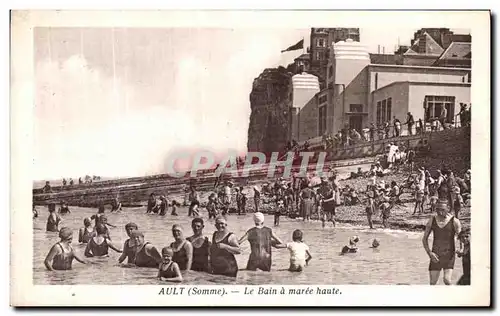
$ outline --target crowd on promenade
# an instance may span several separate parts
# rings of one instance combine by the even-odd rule
[[[451,128],[459,126],[470,126],[471,119],[470,108],[467,104],[462,104],[460,112],[450,120],[446,107],[441,107],[439,115],[424,120],[420,117],[417,121],[411,112],[408,112],[403,122],[394,115],[393,118],[377,124],[373,123],[359,130],[353,128],[345,127],[334,134],[325,133],[322,137],[322,141],[324,149],[342,148],[357,144],[369,142],[381,139],[387,139],[407,135],[421,135],[428,131],[432,132]],[[311,140],[306,141],[301,146],[293,140],[286,145],[285,151],[294,150],[294,148],[307,151]]]

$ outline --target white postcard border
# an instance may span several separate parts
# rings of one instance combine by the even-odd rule
[[[431,306],[435,305],[456,306],[489,305],[490,296],[490,137],[490,28],[489,11],[421,12],[414,11],[392,12],[360,11],[355,12],[317,11],[256,12],[248,11],[175,12],[147,11],[139,12],[83,11],[17,11],[12,13],[11,83],[11,304],[18,306],[40,305],[59,306],[89,305],[140,306],[374,306]],[[323,288],[339,288],[343,295],[302,295],[299,299],[292,295],[242,295],[245,286],[216,286],[180,285],[176,287],[238,289],[241,293],[222,296],[198,296],[194,299],[186,295],[178,296],[158,295],[162,286],[91,286],[33,285],[32,273],[33,235],[31,218],[33,114],[33,26],[97,26],[106,27],[117,26],[140,27],[184,27],[188,26],[209,27],[307,28],[313,25],[331,25],[331,21],[344,27],[363,27],[386,22],[406,24],[410,21],[421,26],[438,24],[443,27],[471,29],[472,41],[472,103],[475,107],[472,112],[471,155],[473,180],[472,219],[472,285],[468,287],[422,286],[378,286],[328,285]],[[282,286],[286,289],[308,287],[304,286]],[[279,291],[282,285],[273,285]]]

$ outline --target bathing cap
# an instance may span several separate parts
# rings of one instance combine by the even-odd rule
[[[162,250],[162,256],[166,256],[164,255],[169,254],[171,256],[173,256],[174,251],[173,250],[171,247],[164,247]]]
[[[358,242],[359,242],[359,238],[356,234],[356,236],[352,236],[349,240],[350,245],[351,244],[354,244]]]
[[[129,223],[125,225],[125,228],[126,230],[130,228],[134,228],[136,230],[138,229],[138,225],[137,224],[133,222],[129,222]]]
[[[68,227],[62,227],[59,232],[59,236],[62,240],[66,240],[73,236],[73,231]]]
[[[172,226],[172,230],[176,230],[183,231],[182,226],[178,224],[175,224]]]
[[[141,232],[137,230],[135,230],[131,232],[131,236],[132,238],[137,237],[139,236],[144,238],[144,234]]]
[[[436,209],[442,209],[446,210],[448,208],[448,204],[447,200],[438,200],[438,202],[436,204]]]
[[[101,235],[102,234],[106,234],[107,230],[106,226],[100,223],[98,223],[95,228],[95,229],[97,233],[97,234]]]
[[[87,218],[84,219],[84,225],[90,225],[91,223],[91,219],[87,217]]]
[[[264,214],[260,212],[256,212],[255,214],[254,212],[253,218],[255,223],[258,224],[262,224],[264,221]]]

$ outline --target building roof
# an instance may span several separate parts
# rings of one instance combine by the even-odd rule
[[[309,60],[310,58],[310,54],[306,53],[304,54],[303,54],[294,59],[294,60],[305,59]]]
[[[404,54],[405,55],[425,54],[426,55],[439,55],[443,52],[443,48],[437,43],[435,39],[426,32],[424,32],[423,36],[425,36],[425,45],[424,50],[423,52],[420,46],[420,42],[421,38],[417,39],[413,44]]]
[[[442,67],[438,66],[431,66],[411,65],[399,65],[379,64],[369,64],[368,67],[388,68],[400,68],[421,69],[436,70],[457,71],[471,71],[471,68]]]
[[[470,59],[471,57],[471,43],[463,42],[452,42],[448,48],[440,55],[439,60],[444,59],[453,59],[457,58],[462,59]]]
[[[453,34],[452,39],[453,42],[458,42],[471,43],[471,35],[469,34]]]
[[[372,93],[385,89],[392,86],[401,84],[418,85],[440,86],[447,86],[466,87],[470,87],[472,83],[468,82],[437,82],[415,81],[396,81],[391,83],[372,91]]]
[[[400,55],[392,54],[376,54],[370,53],[370,63],[373,64],[382,64],[393,65],[402,64],[402,59]]]

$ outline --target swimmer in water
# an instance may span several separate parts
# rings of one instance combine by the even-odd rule
[[[103,224],[99,223],[95,228],[97,236],[91,238],[88,243],[84,253],[86,257],[97,257],[108,256],[109,247],[110,248],[118,253],[122,253],[122,251],[114,246],[109,238],[107,234],[108,232],[107,228]]]
[[[62,201],[61,204],[61,205],[58,212],[60,214],[67,214],[71,213],[71,212],[66,202]]]
[[[172,248],[168,247],[164,247],[162,250],[162,260],[160,264],[159,263],[159,268],[157,277],[159,280],[163,280],[173,282],[182,282],[183,278],[179,267],[177,263],[172,260],[174,252]]]
[[[173,200],[172,203],[172,208],[171,215],[174,216],[178,216],[177,211],[177,207],[180,206],[180,203],[176,202],[178,201]]]
[[[135,259],[136,247],[134,241],[131,237],[132,237],[132,232],[136,230],[138,230],[138,225],[132,222],[131,222],[125,225],[125,227],[126,233],[129,238],[124,242],[122,255],[119,257],[118,262],[121,263],[126,259],[128,258],[127,264],[133,264]]]
[[[372,243],[371,249],[372,248],[378,248],[380,244],[378,240],[375,238]]]
[[[293,232],[292,237],[292,242],[285,245],[279,244],[274,247],[279,248],[287,248],[290,252],[290,265],[288,270],[291,272],[301,272],[312,258],[309,248],[303,241],[303,235],[302,231],[297,229]]]
[[[244,236],[240,238],[239,242],[240,246],[243,242],[249,240],[251,251],[247,265],[247,270],[255,271],[259,269],[263,271],[270,271],[272,263],[272,244],[283,244],[281,240],[275,235],[271,228],[264,226],[264,214],[258,212],[253,214],[255,226],[247,231]]]
[[[53,245],[46,257],[44,261],[45,266],[49,271],[60,270],[72,270],[72,263],[73,259],[74,259],[81,263],[86,264],[86,261],[77,254],[71,246],[72,239],[73,237],[73,233],[71,229],[67,227],[62,227],[59,233],[60,240],[61,241]]]
[[[349,245],[344,246],[342,249],[341,254],[352,253],[356,253],[358,249],[357,244],[359,242],[359,238],[358,236],[354,236],[349,239]]]
[[[91,226],[91,219],[89,218],[85,218],[84,221],[84,227],[80,228],[79,233],[79,240],[78,238],[79,243],[88,243],[90,239],[94,237],[95,235],[95,233],[92,227]]]
[[[62,220],[60,216],[55,212],[55,205],[56,204],[52,203],[48,205],[49,212],[49,216],[47,220],[46,229],[46,231],[51,232],[57,232],[59,231],[58,227]]]

